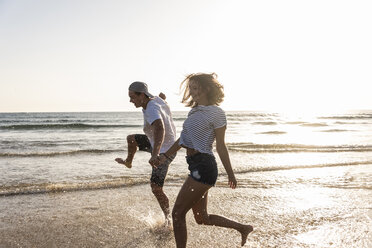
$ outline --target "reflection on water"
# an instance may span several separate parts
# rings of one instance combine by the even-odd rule
[[[234,202],[234,206],[239,206],[243,209],[249,209],[249,216],[255,224],[263,228],[256,228],[255,235],[261,241],[256,243],[252,247],[366,247],[371,247],[372,235],[372,197],[371,184],[372,180],[371,165],[301,169],[297,169],[282,171],[255,172],[239,175],[240,188],[246,188],[250,195],[245,195],[245,191],[237,189]],[[226,181],[219,186],[223,185]]]
[[[164,238],[158,227],[163,215],[152,194],[148,183],[151,172],[148,162],[149,153],[137,152],[132,169],[118,165],[113,159],[126,155],[126,134],[141,133],[142,113],[21,113],[16,114],[0,114],[0,196],[0,247],[147,247],[175,247],[173,239]],[[237,190],[228,189],[226,173],[218,158],[219,176],[216,187],[211,188],[208,208],[210,212],[225,215],[241,222],[252,224],[256,229],[248,239],[247,247],[355,247],[370,248],[372,229],[372,111],[360,111],[355,113],[319,114],[312,116],[292,116],[276,113],[254,112],[227,112],[228,124],[226,139],[231,161],[238,180]],[[190,247],[230,247],[240,243],[239,233],[219,228],[198,226],[189,214],[188,220]],[[170,167],[165,185],[165,189],[173,205],[179,189],[188,173],[184,151],[180,151]],[[179,134],[186,115],[183,111],[174,114]]]

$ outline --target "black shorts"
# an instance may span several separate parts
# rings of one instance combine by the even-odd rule
[[[135,140],[139,148],[139,150],[149,152],[151,153],[152,152],[152,148],[149,140],[147,136],[143,134],[135,134]]]
[[[155,184],[161,187],[163,187],[166,175],[167,175],[168,169],[170,164],[176,156],[177,155],[173,155],[162,164],[160,165],[156,168],[152,167],[152,173],[151,177],[150,182]],[[135,134],[135,139],[139,148],[139,150],[144,151],[151,153],[152,152],[152,148],[149,140],[147,136],[142,134]]]
[[[187,156],[186,159],[189,166],[188,168],[190,172],[189,176],[195,180],[199,182],[213,186],[214,186],[217,180],[218,173],[217,164],[214,156],[204,153],[198,153],[196,154],[191,156]]]

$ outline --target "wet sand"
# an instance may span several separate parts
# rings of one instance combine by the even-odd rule
[[[110,189],[57,193],[0,197],[0,247],[143,247],[175,247],[173,232],[162,227],[163,217],[148,184],[139,186]],[[371,190],[334,189],[320,188],[317,193],[318,201],[314,203],[314,195],[306,194],[306,189],[300,187],[289,191],[283,188],[261,188],[243,187],[232,190],[220,185],[210,190],[209,212],[222,215],[238,221],[253,225],[255,229],[249,236],[245,247],[371,247]],[[240,247],[240,234],[233,230],[215,227],[199,226],[194,222],[191,211],[187,216],[188,230],[188,247]],[[181,184],[177,183],[169,183],[164,187],[172,206]],[[342,203],[348,199],[347,204]]]

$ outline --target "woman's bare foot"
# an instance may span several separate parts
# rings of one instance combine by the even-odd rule
[[[246,242],[249,232],[250,234],[253,230],[253,227],[250,225],[245,225],[245,227],[241,233],[242,238],[241,245],[242,246],[244,246]]]
[[[164,227],[170,230],[174,229],[173,228],[172,224],[172,220],[169,215],[165,220]]]
[[[116,158],[115,161],[126,166],[127,168],[131,168],[132,167],[132,163],[126,160],[124,160],[121,158]]]

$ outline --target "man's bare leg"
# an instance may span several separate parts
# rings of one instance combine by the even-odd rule
[[[168,197],[166,195],[163,190],[163,187],[156,185],[158,184],[152,183],[151,184],[152,191],[155,196],[156,197],[161,208],[164,214],[166,223],[168,225],[170,225],[170,216],[169,201]]]
[[[135,139],[135,135],[129,135],[127,136],[128,152],[127,157],[124,161],[122,158],[116,158],[115,161],[121,164],[124,164],[127,168],[131,168],[132,166],[132,162],[135,154],[137,150],[137,143]]]

